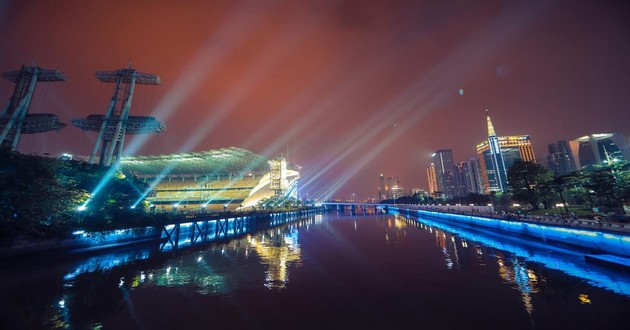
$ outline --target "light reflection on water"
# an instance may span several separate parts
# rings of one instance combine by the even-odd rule
[[[311,277],[319,276],[306,254],[313,258],[314,248],[321,249],[330,248],[323,233],[334,232],[335,239],[343,242],[348,250],[358,248],[347,241],[351,232],[360,237],[369,233],[376,226],[381,226],[380,239],[383,244],[368,241],[365,246],[375,246],[381,250],[412,243],[425,238],[434,246],[441,262],[437,269],[450,273],[459,273],[471,276],[481,268],[481,276],[493,276],[519,295],[521,310],[527,314],[533,328],[538,310],[546,306],[539,306],[540,296],[563,291],[556,288],[557,274],[549,271],[556,270],[583,280],[591,285],[628,296],[628,276],[585,263],[577,253],[533,242],[510,240],[425,219],[408,219],[399,215],[360,217],[340,217],[316,215],[296,222],[262,230],[229,240],[172,251],[162,252],[158,249],[140,249],[91,257],[69,267],[53,294],[46,296],[47,314],[43,317],[47,326],[58,328],[101,327],[108,314],[116,311],[116,306],[126,306],[129,313],[140,319],[134,296],[148,292],[192,292],[200,297],[234,297],[242,292],[263,290],[271,294],[285,294],[305,284],[295,280],[294,273],[312,272]],[[592,301],[589,287],[584,285],[584,291],[572,298],[581,305],[602,304],[601,300]],[[354,285],[336,277],[335,268],[321,264],[319,269],[329,269],[342,286]],[[418,251],[406,251],[399,259],[408,263]],[[310,235],[314,235],[322,245],[308,245]],[[448,296],[458,296],[457,292],[443,292]],[[345,221],[350,226],[347,231],[342,230]],[[428,265],[427,272],[439,272]],[[357,297],[357,305],[366,298]],[[341,262],[358,262],[350,260]]]
[[[583,257],[584,253],[580,252],[532,241],[502,235],[484,231],[473,230],[430,219],[420,218],[409,219],[398,215],[394,216],[405,219],[415,225],[430,231],[440,232],[444,239],[447,232],[462,240],[467,240],[513,254],[522,260],[540,263],[551,269],[559,270],[569,275],[583,279],[592,285],[630,297],[630,277],[625,274],[587,263]],[[445,263],[450,264],[450,255],[445,250]],[[452,239],[453,251],[457,250],[456,240]],[[437,244],[442,247],[446,245]],[[514,267],[523,267],[518,265]]]
[[[498,273],[503,282],[520,292],[523,306],[535,328],[535,323],[532,317],[534,312],[534,303],[531,295],[539,292],[539,284],[547,281],[543,275],[537,274],[535,270],[528,268],[526,261],[531,261],[540,263],[551,269],[559,270],[569,275],[581,278],[591,285],[615,292],[630,297],[630,276],[595,265],[586,263],[582,257],[582,253],[552,246],[545,245],[532,241],[497,236],[464,228],[459,228],[451,224],[423,218],[409,218],[396,213],[387,221],[387,228],[394,229],[394,236],[406,235],[407,226],[413,226],[429,232],[434,235],[436,245],[442,252],[446,268],[450,270],[460,270],[460,263],[458,249],[467,249],[472,242],[476,255],[483,256],[483,247],[490,247],[498,249],[492,252],[498,266]],[[588,294],[579,294],[578,298],[582,304],[591,304]],[[392,233],[386,231],[385,240],[389,243]]]

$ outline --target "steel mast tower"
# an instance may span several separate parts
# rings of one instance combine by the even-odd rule
[[[128,68],[111,71],[96,72],[95,76],[102,82],[115,84],[113,95],[105,115],[90,115],[86,118],[72,120],[73,125],[85,131],[99,132],[88,162],[92,164],[96,162],[97,154],[100,148],[99,165],[110,166],[115,158],[118,162],[121,158],[125,135],[149,133],[158,133],[166,130],[165,126],[154,117],[140,116],[129,116],[134,90],[136,84],[151,85],[158,85],[162,82],[158,75],[138,72],[130,66]]]
[[[21,70],[2,73],[2,77],[16,84],[13,94],[0,114],[0,148],[15,151],[17,148],[21,134],[31,134],[63,129],[66,125],[60,122],[56,115],[47,113],[37,114],[28,114],[31,101],[37,82],[44,82],[65,81],[65,77],[62,72],[55,70],[48,70],[33,66],[22,66]]]

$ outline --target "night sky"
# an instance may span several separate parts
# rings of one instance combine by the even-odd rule
[[[302,166],[302,194],[313,197],[331,193],[332,197],[365,199],[376,196],[379,174],[398,175],[405,190],[416,187],[427,189],[426,170],[434,150],[451,148],[458,163],[476,155],[475,145],[487,136],[484,110],[488,108],[498,135],[530,134],[539,161],[544,162],[548,143],[592,133],[619,132],[630,138],[630,6],[627,1],[320,1],[228,1],[31,0],[0,1],[0,71],[12,71],[35,60],[38,66],[65,72],[67,82],[39,84],[29,113],[52,112],[69,125],[63,131],[24,136],[18,150],[24,153],[89,155],[97,133],[84,133],[70,124],[70,120],[105,111],[114,86],[98,82],[93,72],[127,67],[130,61],[138,71],[159,74],[163,82],[161,86],[137,86],[131,115],[152,115],[166,123],[167,132],[128,140],[128,154],[163,154],[236,146],[270,157],[289,149],[289,161]],[[4,105],[13,91],[13,83],[0,81],[0,101]]]

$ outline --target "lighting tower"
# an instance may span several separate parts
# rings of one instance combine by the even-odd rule
[[[63,129],[66,125],[60,122],[56,115],[47,113],[39,114],[28,114],[31,101],[37,82],[44,82],[65,81],[65,76],[60,71],[43,69],[35,66],[22,66],[21,70],[2,73],[2,77],[16,84],[13,94],[0,114],[0,148],[15,151],[17,148],[21,134],[31,134]]]
[[[100,148],[99,162],[100,165],[110,166],[114,158],[121,159],[125,135],[162,132],[167,129],[163,124],[153,117],[143,116],[129,116],[135,84],[158,85],[162,82],[158,75],[138,72],[130,66],[127,68],[111,71],[96,72],[96,78],[102,82],[115,84],[113,95],[105,115],[90,115],[85,118],[72,120],[73,125],[85,131],[99,132],[98,136],[89,159],[89,163],[95,163]]]
[[[270,163],[270,190],[274,191],[274,195],[278,198],[284,197],[288,188],[287,173],[287,163],[286,159],[281,156],[274,158]]]

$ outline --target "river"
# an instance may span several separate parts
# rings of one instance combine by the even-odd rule
[[[311,216],[275,227],[263,228],[231,239],[173,249],[156,243],[85,255],[35,257],[0,262],[0,329],[42,328],[71,329],[133,329],[254,328],[287,329],[321,328],[408,329],[566,329],[625,328],[630,310],[630,275],[583,262],[582,252],[515,238],[508,238],[425,219],[409,219],[396,215],[356,215],[331,213]]]

